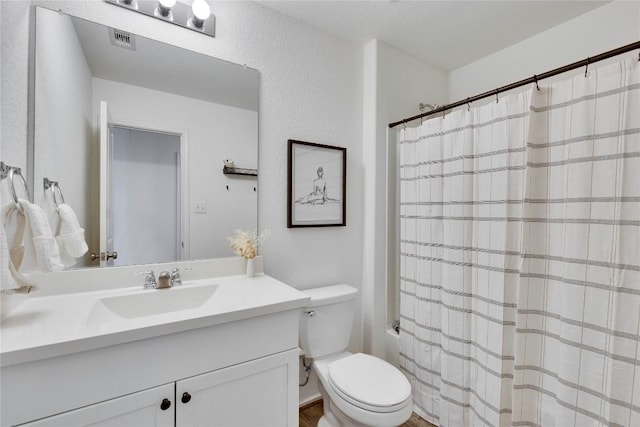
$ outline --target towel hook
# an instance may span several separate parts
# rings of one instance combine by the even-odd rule
[[[10,167],[7,175],[10,183],[9,188],[13,199],[15,204],[19,206],[19,201],[15,186],[15,182],[14,179],[16,175],[19,176],[22,181],[25,192],[27,196],[27,201],[32,202],[31,196],[25,179],[21,173],[21,168]],[[23,210],[19,207],[20,211]]]
[[[51,180],[46,177],[44,177],[43,180],[43,184],[44,190],[46,190],[50,189],[50,187],[57,184],[57,182]]]
[[[57,209],[59,206],[60,202],[58,202],[56,190],[57,189],[60,196],[61,203],[65,203],[64,197],[60,187],[58,181],[53,181],[44,176],[43,181],[43,186],[45,190],[51,189],[53,195],[53,199]]]
[[[0,161],[0,179],[6,179],[8,173],[11,168],[12,167],[6,164],[2,161]]]

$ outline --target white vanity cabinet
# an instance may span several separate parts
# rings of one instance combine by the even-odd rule
[[[191,378],[176,383],[176,426],[185,427],[215,426],[234,427],[243,427],[268,426],[277,427],[298,425],[298,394],[297,373],[298,351],[294,350],[238,365]]]
[[[247,312],[237,312],[223,323],[176,331],[174,323],[162,326],[163,334],[113,345],[20,363],[2,366],[2,408],[0,425],[57,426],[65,427],[87,425],[123,427],[166,426],[248,427],[263,426],[298,426],[298,351],[297,342],[299,309],[290,305],[282,311],[267,309],[254,309],[249,318]],[[171,407],[162,410],[164,398],[170,400]]]
[[[58,427],[81,426],[110,427],[195,427],[202,426],[239,427],[270,426],[277,427],[297,425],[297,368],[298,350],[291,350],[286,352],[273,355],[193,377],[92,405],[22,425],[26,427]]]
[[[173,383],[99,403],[22,425],[26,427],[59,427],[82,426],[109,427],[142,426],[155,427],[174,427],[175,402],[174,393],[175,388]]]

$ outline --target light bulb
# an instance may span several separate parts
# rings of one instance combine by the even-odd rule
[[[210,15],[210,7],[208,3],[204,0],[194,0],[192,7],[192,11],[194,15],[192,22],[194,26],[198,28],[202,28],[204,22]]]
[[[171,8],[175,6],[176,2],[176,0],[159,0],[157,10],[159,14],[163,17],[168,17],[171,12]]]
[[[159,0],[159,4],[167,8],[171,8],[176,5],[176,0]]]

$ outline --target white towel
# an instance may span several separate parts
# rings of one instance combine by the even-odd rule
[[[24,251],[22,244],[25,226],[25,218],[19,211],[15,203],[11,202],[4,206],[0,212],[0,286],[3,293],[28,293],[36,288],[33,283],[21,273],[19,271],[23,259]]]
[[[3,291],[16,289],[20,287],[16,282],[13,276],[10,272],[9,265],[13,266],[13,259],[11,259],[7,237],[7,234],[14,234],[17,224],[13,218],[15,207],[15,203],[10,203],[3,207],[1,212],[2,220],[2,227],[0,227],[0,282]]]
[[[57,243],[52,234],[46,214],[40,207],[20,198],[19,204],[22,209],[25,220],[25,225],[23,238],[24,254],[22,264],[18,270],[23,273],[61,271],[64,267],[60,259],[60,253]]]
[[[63,263],[67,268],[75,264],[75,259],[84,255],[89,249],[84,237],[84,229],[80,227],[77,217],[71,207],[67,204],[63,204],[58,205],[58,213],[60,217],[60,222],[56,239],[60,249],[60,255]]]

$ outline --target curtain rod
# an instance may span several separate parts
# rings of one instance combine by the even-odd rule
[[[532,77],[515,82],[481,94],[439,107],[429,112],[423,113],[389,124],[389,128],[421,118],[435,114],[485,98],[492,96],[496,96],[500,93],[504,92],[529,84],[569,71],[582,67],[588,67],[589,64],[604,60],[636,49],[640,49],[640,40],[633,43],[608,51],[592,57],[587,57],[586,59],[572,63]]]

